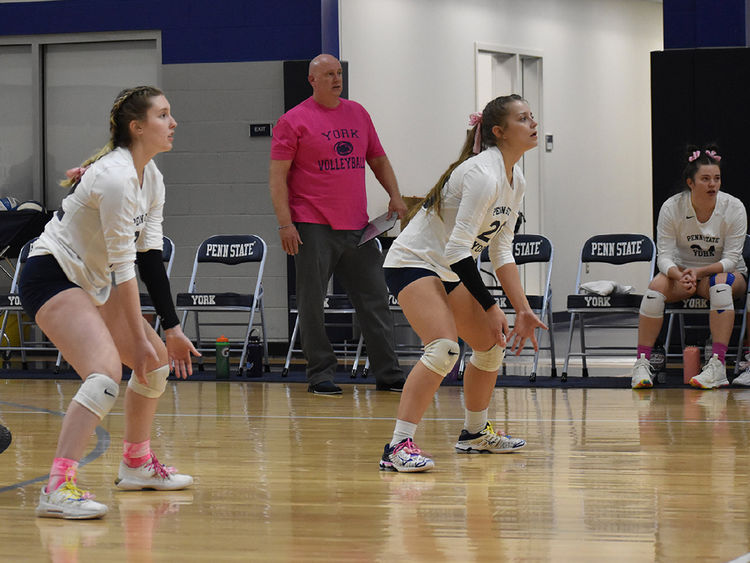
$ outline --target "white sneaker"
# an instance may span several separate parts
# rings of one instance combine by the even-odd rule
[[[158,461],[153,452],[149,461],[138,467],[134,468],[128,467],[124,461],[120,462],[118,477],[115,481],[116,488],[123,490],[137,490],[150,489],[164,491],[185,489],[193,484],[193,478],[189,475],[178,474],[175,468],[165,466]]]
[[[406,438],[393,446],[386,444],[379,464],[380,470],[385,470],[401,472],[417,472],[428,471],[434,467],[434,463],[432,459],[423,455],[423,453],[410,438]]]
[[[713,389],[730,385],[726,377],[726,366],[718,359],[718,355],[714,354],[705,366],[700,374],[690,379],[690,385],[697,388],[706,389]]]
[[[458,441],[455,445],[455,448],[458,453],[511,453],[519,450],[527,445],[525,440],[501,434],[495,433],[490,422],[488,421],[484,429],[480,432],[476,434],[471,434],[464,429],[461,433]]]
[[[639,358],[636,361],[632,369],[631,386],[634,389],[650,388],[653,387],[653,374],[650,362],[645,356],[645,354],[641,354]]]
[[[732,381],[732,385],[746,386],[750,387],[750,365],[745,370]]]
[[[81,490],[73,480],[69,479],[52,493],[46,493],[46,486],[42,488],[39,503],[36,509],[36,515],[40,517],[71,519],[90,519],[103,517],[108,511],[107,506],[92,500],[93,495],[87,491]]]

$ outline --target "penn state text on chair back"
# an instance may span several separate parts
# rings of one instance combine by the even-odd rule
[[[196,345],[201,352],[214,350],[214,343],[217,336],[227,333],[231,327],[245,326],[244,335],[237,333],[238,338],[230,338],[231,346],[241,345],[239,376],[245,372],[249,344],[254,326],[260,326],[263,346],[263,360],[265,371],[269,370],[263,299],[264,294],[262,281],[268,246],[260,236],[249,234],[236,235],[214,235],[204,240],[197,249],[187,292],[177,294],[177,309],[183,312],[182,321],[183,331],[189,313],[193,313]],[[248,317],[246,322],[229,322],[226,313],[237,313]],[[208,340],[202,332],[203,327],[221,327],[217,334],[212,333]],[[252,271],[241,266],[251,264],[257,267]],[[198,362],[202,368],[202,358]],[[228,291],[235,288],[241,291]],[[233,275],[232,270],[239,270]],[[218,319],[216,313],[222,314]]]
[[[588,321],[596,320],[597,333],[601,334],[600,329],[612,329],[633,328],[637,327],[637,316],[643,294],[614,292],[608,295],[600,295],[581,292],[585,267],[589,264],[608,264],[607,274],[622,277],[622,272],[629,269],[620,267],[636,263],[644,263],[643,272],[639,272],[637,279],[615,279],[614,281],[645,288],[654,275],[656,263],[656,248],[653,239],[646,235],[633,233],[595,235],[586,240],[582,246],[575,285],[575,293],[567,297],[567,310],[570,316],[568,347],[561,380],[566,382],[570,357],[582,357],[582,376],[588,377],[587,356],[601,356],[628,350],[635,350],[634,346],[623,346],[616,344],[606,344],[587,347],[585,331]],[[572,342],[577,321],[580,338],[580,352],[572,353]],[[615,321],[609,324],[600,322],[606,316]],[[635,317],[631,322],[621,319],[628,316]]]
[[[163,235],[162,260],[165,264],[166,275],[168,279],[170,278],[174,259],[174,242],[168,237]],[[140,292],[139,296],[140,300],[142,313],[147,314],[154,314],[155,310],[150,295],[146,292]],[[154,322],[154,328],[158,333],[160,325],[160,320],[157,316]]]
[[[22,368],[27,369],[27,352],[57,352],[55,367],[55,373],[59,372],[62,360],[61,355],[55,346],[42,335],[42,340],[27,340],[25,335],[26,329],[36,324],[32,321],[26,320],[18,292],[18,283],[21,271],[28,259],[29,254],[35,241],[39,238],[34,237],[23,245],[19,251],[9,293],[0,295],[0,313],[2,313],[2,320],[0,324],[0,347],[6,366],[14,352],[21,352]],[[13,344],[8,333],[8,323],[11,315],[15,316],[18,333],[18,344]]]

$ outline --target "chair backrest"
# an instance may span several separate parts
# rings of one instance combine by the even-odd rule
[[[265,263],[267,245],[260,236],[248,234],[249,235],[214,235],[204,240],[197,249],[188,289],[188,293],[195,291],[198,265],[202,263],[221,264],[227,266],[233,266],[245,263],[258,263],[254,294],[260,296],[262,292],[262,279]]]
[[[626,233],[622,234],[610,234],[596,235],[590,238],[584,243],[581,253],[581,261],[585,263],[590,262],[600,262],[619,265],[635,262],[648,262],[655,259],[656,249],[653,240],[648,236],[640,234]]]
[[[546,271],[541,280],[541,294],[545,296],[549,294],[554,250],[551,241],[542,235],[534,234],[515,234],[512,245],[514,260],[517,265],[522,266],[528,264],[547,264]],[[478,266],[482,274],[488,276],[496,285],[487,286],[490,290],[501,289],[493,271],[482,267],[482,263],[490,263],[488,248],[485,248],[478,259]]]
[[[28,256],[34,243],[39,238],[34,236],[34,238],[25,243],[21,249],[18,256],[16,266],[10,288],[10,293],[14,294],[18,292],[18,280],[20,276],[21,266],[28,260]]]
[[[743,258],[746,264],[750,269],[750,234],[747,234],[745,238],[742,254]]]
[[[33,245],[38,239],[38,237],[34,237],[34,238],[30,240],[26,243],[22,247],[18,257],[18,262],[22,264],[26,262],[29,254]]]
[[[163,236],[162,260],[166,263],[166,271],[167,277],[170,277],[171,273],[172,266],[174,261],[174,244],[172,240],[167,236]]]
[[[583,265],[589,263],[605,263],[615,265],[622,265],[640,262],[650,262],[649,280],[653,278],[656,264],[656,247],[654,241],[647,235],[632,233],[621,233],[619,234],[605,234],[592,236],[584,243],[581,252],[576,284],[576,294],[580,288]]]
[[[265,260],[265,242],[259,237],[255,235],[213,235],[202,242],[196,253],[196,261],[200,263],[220,263],[231,265],[249,262],[260,262]]]

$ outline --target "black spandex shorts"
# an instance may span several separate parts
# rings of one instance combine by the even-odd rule
[[[68,279],[52,254],[29,257],[21,272],[19,283],[19,295],[23,309],[31,319],[35,319],[37,312],[50,298],[67,289],[79,287]]]
[[[406,267],[402,268],[384,268],[385,279],[391,294],[397,298],[399,293],[409,284],[421,278],[432,276],[439,277],[436,272],[423,268]],[[452,282],[441,280],[445,289],[448,294],[462,282]]]

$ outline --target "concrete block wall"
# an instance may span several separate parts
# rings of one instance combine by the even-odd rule
[[[164,175],[167,191],[165,211],[164,233],[175,241],[175,260],[171,277],[173,293],[186,291],[196,250],[201,241],[214,234],[257,234],[269,245],[264,278],[266,322],[269,342],[288,340],[287,308],[286,257],[279,243],[276,218],[271,204],[268,185],[270,137],[249,137],[249,123],[275,123],[283,111],[283,62],[257,62],[162,65],[162,86],[170,102],[173,114],[178,123],[173,150],[158,157],[158,166]],[[237,291],[236,274],[230,274],[216,289]],[[192,323],[187,323],[186,332],[192,333]]]

